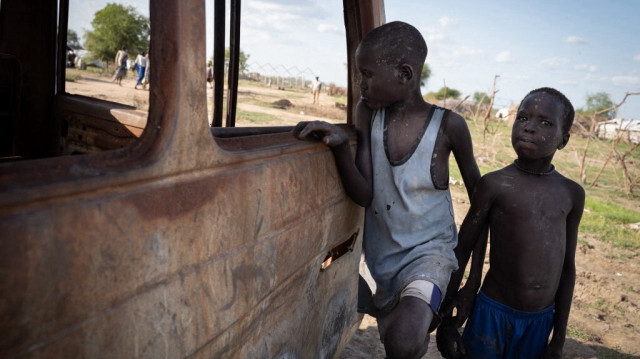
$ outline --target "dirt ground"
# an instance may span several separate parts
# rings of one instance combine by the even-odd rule
[[[236,119],[236,126],[240,127],[253,126],[285,126],[294,125],[301,121],[325,120],[331,122],[346,122],[346,112],[337,104],[335,99],[323,93],[319,99],[320,104],[314,106],[311,92],[306,93],[301,90],[294,92],[259,86],[245,87],[241,85],[239,89],[238,104],[238,111],[257,112],[272,115],[275,119],[262,121],[258,123],[250,122],[239,113]],[[66,92],[73,94],[83,95],[133,106],[141,110],[147,111],[149,104],[149,87],[144,91],[141,86],[135,89],[136,81],[132,71],[128,71],[127,77],[123,79],[120,86],[107,77],[92,73],[81,71],[82,77],[72,82],[66,82]],[[213,90],[204,80],[202,85],[206,87],[209,112],[207,118],[212,119]],[[283,109],[278,107],[278,103],[283,100],[289,101],[292,105]]]
[[[637,252],[616,248],[595,238],[580,236],[580,241],[576,255],[577,275],[572,308],[570,316],[568,336],[564,353],[564,358],[640,358],[640,265]],[[345,122],[346,114],[335,99],[322,93],[319,105],[313,105],[310,91],[285,91],[260,86],[240,87],[238,109],[248,112],[260,112],[272,115],[278,120],[269,120],[256,124],[261,126],[294,125],[300,121],[323,119],[333,122]],[[81,72],[82,78],[66,84],[66,90],[70,93],[85,95],[135,106],[143,110],[148,110],[148,90],[134,89],[133,73],[119,86],[106,77]],[[384,350],[379,340],[375,319],[365,316],[357,332],[339,358],[384,358]],[[468,208],[468,202],[463,187],[459,184],[452,184],[456,222],[460,224]],[[440,358],[433,335],[429,352],[424,358]],[[270,105],[286,98],[293,105],[284,109]],[[257,126],[241,117],[237,119],[237,126]],[[211,103],[212,91],[203,79],[203,86],[207,86],[207,98]]]

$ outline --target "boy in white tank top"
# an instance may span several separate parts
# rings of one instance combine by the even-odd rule
[[[320,139],[331,148],[346,192],[354,202],[366,208],[364,239],[365,260],[376,283],[376,292],[367,311],[377,317],[381,339],[389,358],[418,358],[426,353],[430,333],[439,322],[433,318],[441,302],[440,295],[446,289],[451,273],[458,267],[453,250],[458,242],[448,184],[449,176],[448,165],[449,155],[453,152],[469,194],[480,175],[473,153],[470,133],[464,119],[456,114],[426,102],[420,92],[420,76],[427,53],[426,43],[417,29],[407,23],[393,22],[374,29],[366,35],[356,50],[356,63],[361,75],[361,99],[357,105],[355,129],[358,136],[357,152],[354,160],[350,150],[347,133],[337,126],[321,121],[300,123],[294,131],[299,138]]]

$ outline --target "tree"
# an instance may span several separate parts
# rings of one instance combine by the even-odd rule
[[[420,77],[420,87],[424,87],[426,84],[431,74],[431,71],[428,65],[425,63],[423,66],[422,71]]]
[[[92,21],[93,31],[88,31],[85,35],[85,47],[91,53],[93,58],[99,59],[105,61],[112,60],[119,49],[124,46],[129,51],[147,51],[149,44],[149,19],[137,13],[136,9],[131,6],[125,6],[113,3],[110,3],[102,9],[96,12]]]
[[[239,73],[244,73],[246,69],[246,65],[248,58],[249,60],[250,55],[246,54],[241,50],[240,49],[239,56]],[[225,64],[227,64],[228,66],[230,55],[230,49],[226,47],[225,52]],[[207,62],[207,66],[212,66],[210,65],[214,63],[214,59],[212,55]]]
[[[240,48],[239,55],[239,73],[244,73],[246,69],[246,63],[250,56],[250,55],[245,54]],[[225,52],[225,63],[229,63],[230,53],[230,49],[226,47]]]
[[[597,112],[613,107],[613,103],[611,99],[609,94],[604,92],[598,92],[598,93],[587,95],[586,106],[585,112],[589,113],[593,113]],[[611,118],[615,117],[616,111],[612,110],[606,113],[607,117]]]
[[[82,47],[79,41],[79,38],[77,34],[74,30],[70,29],[68,29],[67,34],[67,45],[74,50],[78,50],[83,48]]]
[[[446,87],[442,87],[439,91],[434,94],[437,100],[444,100],[446,94],[446,98],[458,99],[459,98],[461,93],[458,90]]]
[[[488,105],[490,101],[491,96],[483,92],[474,92],[473,97],[474,102],[478,105]]]

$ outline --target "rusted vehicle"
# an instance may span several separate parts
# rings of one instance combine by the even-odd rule
[[[224,14],[225,6],[231,7],[231,60],[225,123],[222,81],[216,81],[213,127],[209,126],[201,60],[205,57],[205,0],[150,0],[150,60],[153,65],[148,113],[112,102],[66,93],[64,75],[69,0],[1,0],[0,7],[0,129],[2,143],[0,169],[0,357],[70,358],[74,357],[315,358],[336,357],[360,322],[356,307],[363,211],[346,197],[329,150],[321,144],[296,140],[288,127],[233,128],[238,60],[233,48],[238,41],[234,23],[239,17],[240,1],[215,1],[215,12]],[[343,0],[349,75],[348,127],[358,94],[353,51],[364,33],[384,21],[383,1]],[[215,57],[220,59],[226,24],[224,16],[215,16]]]

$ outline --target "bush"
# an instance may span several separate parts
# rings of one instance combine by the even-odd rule
[[[346,96],[347,93],[347,89],[343,87],[339,87],[334,84],[335,83],[330,83],[328,87],[328,88],[327,92],[329,96]]]

